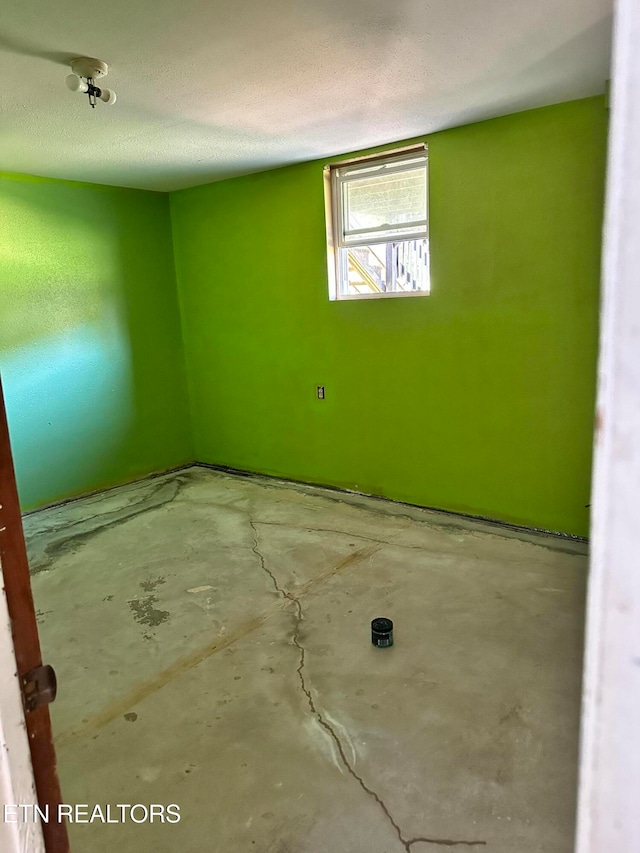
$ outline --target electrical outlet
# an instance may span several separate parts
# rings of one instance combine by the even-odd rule
[[[325,398],[325,386],[323,385],[317,385],[316,388],[316,394],[318,399],[320,400],[324,400]]]

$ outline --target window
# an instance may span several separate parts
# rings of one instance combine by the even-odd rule
[[[425,145],[405,152],[373,157],[325,167],[325,190],[327,198],[327,217],[330,299],[340,299],[429,294],[428,208],[427,201],[427,151]]]

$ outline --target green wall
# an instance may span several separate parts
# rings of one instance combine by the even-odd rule
[[[602,97],[525,112],[429,136],[432,296],[426,297],[340,302],[328,302],[323,199],[322,162],[314,162],[172,193],[171,208],[196,455],[198,460],[302,480],[341,486],[405,501],[581,535],[587,534],[597,335],[599,271],[607,115]],[[326,401],[315,400],[315,384],[326,385]]]
[[[607,115],[602,97],[526,112],[430,135],[431,296],[329,303],[327,289],[322,160],[165,195],[14,175],[0,175],[0,362],[22,503],[29,508],[196,459],[300,480],[337,485],[401,500],[577,534],[587,534],[597,335],[599,268]],[[315,400],[315,384],[326,385],[326,401]]]
[[[0,364],[22,507],[29,508],[182,463],[193,458],[172,250],[168,196],[160,194],[12,175],[0,175]]]

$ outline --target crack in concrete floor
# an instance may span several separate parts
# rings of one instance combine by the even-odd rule
[[[98,731],[135,706],[211,656],[228,648],[247,635],[260,628],[278,610],[273,608],[246,622],[236,631],[227,635],[223,638],[216,636],[214,640],[178,659],[149,679],[139,684],[127,693],[111,702],[99,711],[84,719],[80,725],[73,725],[55,735],[56,746],[65,744],[74,737],[94,731]],[[370,549],[363,549],[350,555],[329,570],[306,582],[301,588],[300,597],[321,586],[360,558],[366,557],[373,553]],[[286,607],[288,599],[285,595],[279,607]],[[244,510],[238,510],[248,519],[250,515]]]
[[[340,588],[343,592],[343,584],[352,584],[357,594],[362,585],[362,572],[351,573],[343,570],[353,567],[354,563],[365,563],[368,557],[380,551],[386,554],[386,548],[401,548],[405,553],[408,568],[413,566],[412,555],[426,552],[430,559],[428,567],[432,583],[426,587],[436,600],[442,595],[450,596],[458,588],[451,582],[444,591],[437,586],[442,574],[438,562],[443,554],[450,556],[454,552],[460,555],[462,562],[461,567],[453,566],[463,571],[468,568],[472,559],[482,559],[487,563],[487,558],[484,550],[479,557],[474,548],[476,536],[486,543],[489,536],[493,539],[497,533],[490,531],[452,527],[436,526],[422,516],[410,519],[415,525],[409,525],[407,531],[404,524],[395,522],[396,517],[401,523],[405,516],[391,513],[392,523],[386,526],[381,523],[378,530],[374,519],[368,517],[379,513],[369,513],[365,516],[355,512],[353,528],[359,532],[348,529],[353,526],[349,523],[345,524],[342,515],[334,517],[338,523],[333,523],[334,516],[322,514],[326,508],[322,500],[321,505],[323,512],[315,515],[305,510],[318,508],[314,502],[309,503],[300,499],[298,493],[306,495],[306,490],[299,489],[294,499],[289,497],[290,486],[284,493],[284,498],[279,493],[274,503],[263,503],[262,498],[262,490],[257,491],[261,499],[256,498],[255,489],[244,488],[239,491],[213,491],[213,499],[205,492],[207,499],[203,500],[201,492],[193,492],[188,489],[177,489],[172,477],[172,484],[166,483],[166,488],[159,488],[157,483],[144,488],[145,495],[141,497],[139,485],[135,490],[116,494],[113,500],[104,504],[105,512],[95,514],[95,510],[92,505],[86,507],[94,513],[81,519],[77,518],[79,510],[73,509],[68,527],[60,523],[61,519],[57,514],[27,521],[27,527],[31,527],[32,542],[36,538],[35,559],[44,557],[45,564],[53,556],[53,565],[42,566],[45,570],[37,582],[49,590],[48,584],[62,584],[58,572],[47,572],[48,568],[62,568],[64,578],[66,579],[67,564],[66,557],[76,551],[76,546],[83,547],[89,543],[101,528],[107,530],[126,525],[122,523],[133,521],[143,514],[147,508],[151,510],[162,510],[166,504],[171,504],[175,498],[180,506],[175,508],[176,523],[180,525],[182,517],[180,513],[188,512],[190,508],[182,506],[188,504],[210,508],[237,515],[236,520],[230,515],[229,520],[233,534],[233,548],[236,549],[249,573],[255,572],[258,567],[255,562],[261,557],[260,566],[262,570],[256,575],[266,580],[265,574],[269,577],[268,583],[256,583],[254,578],[251,588],[264,611],[258,618],[251,618],[254,611],[253,607],[247,614],[243,609],[238,623],[233,631],[222,636],[211,637],[208,627],[197,634],[197,638],[176,660],[170,655],[167,661],[163,662],[164,668],[159,672],[152,672],[142,684],[137,680],[131,686],[127,680],[122,683],[117,692],[121,695],[114,697],[113,693],[105,696],[101,701],[102,707],[94,703],[98,709],[74,723],[66,718],[61,717],[69,726],[56,737],[56,744],[61,745],[77,737],[82,741],[66,751],[65,761],[75,761],[76,754],[87,746],[83,743],[95,740],[98,734],[120,716],[124,716],[125,720],[129,721],[134,707],[176,680],[214,655],[227,649],[255,632],[260,631],[269,619],[277,617],[279,623],[283,615],[289,622],[288,630],[286,624],[277,630],[277,635],[280,639],[278,654],[287,654],[286,645],[295,646],[296,650],[290,660],[291,670],[285,661],[284,672],[280,673],[284,680],[285,687],[288,680],[287,695],[293,690],[293,697],[297,692],[298,700],[296,704],[303,715],[302,721],[307,720],[300,733],[302,737],[307,725],[314,727],[326,744],[330,745],[333,761],[329,762],[326,757],[318,756],[326,774],[326,783],[330,785],[331,775],[337,769],[345,775],[343,793],[349,796],[349,789],[355,803],[359,803],[359,808],[367,808],[368,799],[375,800],[368,805],[378,816],[378,820],[374,820],[370,829],[375,835],[380,834],[380,830],[386,830],[387,841],[385,849],[397,849],[417,853],[418,849],[431,849],[429,845],[462,849],[466,847],[485,846],[493,848],[494,844],[500,846],[501,842],[501,834],[492,832],[487,825],[483,829],[468,826],[469,820],[465,821],[467,829],[459,828],[460,838],[446,838],[451,831],[448,827],[458,827],[458,819],[469,817],[466,805],[459,810],[464,813],[456,814],[459,808],[455,803],[457,790],[464,794],[464,786],[459,787],[453,780],[448,793],[440,800],[436,799],[438,811],[442,808],[444,814],[433,814],[430,818],[428,813],[422,813],[419,804],[420,790],[424,788],[424,784],[431,784],[432,779],[422,779],[418,773],[407,792],[407,797],[416,796],[416,801],[413,810],[407,810],[406,803],[396,797],[388,787],[393,775],[386,782],[377,776],[379,762],[384,754],[391,762],[392,772],[394,763],[393,751],[386,753],[388,744],[383,727],[377,736],[382,738],[370,759],[360,764],[361,756],[357,756],[352,750],[350,731],[343,729],[341,723],[342,713],[337,714],[337,720],[332,717],[331,710],[336,708],[333,698],[327,708],[325,700],[327,699],[325,687],[314,682],[319,675],[315,671],[317,651],[319,655],[328,654],[326,646],[319,646],[316,650],[315,633],[308,633],[308,625],[313,632],[317,626],[316,619],[321,620],[321,612],[316,613],[317,604],[327,599],[320,598],[316,603],[316,596],[328,582],[340,574],[350,575],[350,581],[342,577]],[[489,634],[483,647],[493,653],[499,652],[498,645],[509,634],[503,627],[495,627],[495,620],[503,617],[504,613],[502,608],[507,606],[503,600],[507,597],[510,615],[515,607],[521,610],[523,619],[534,638],[541,638],[540,629],[536,630],[537,622],[546,612],[541,604],[525,606],[525,598],[522,594],[523,590],[530,592],[558,592],[563,591],[569,593],[569,600],[573,599],[575,590],[571,580],[574,576],[574,570],[566,561],[556,564],[553,560],[543,559],[545,551],[560,549],[555,548],[551,549],[545,544],[522,539],[527,544],[541,546],[535,549],[528,549],[522,553],[518,547],[511,548],[507,545],[498,547],[490,552],[491,560],[495,555],[498,568],[494,573],[491,566],[478,568],[478,573],[484,573],[491,583],[497,577],[507,576],[498,570],[506,569],[508,562],[509,580],[512,576],[511,571],[512,566],[523,564],[527,569],[532,569],[531,563],[541,563],[540,578],[532,576],[530,582],[509,586],[499,594],[487,591],[485,598],[478,598],[481,592],[473,585],[469,591],[465,585],[464,597],[479,604],[480,617],[484,616],[492,618]],[[494,799],[506,795],[502,775],[502,758],[496,753],[493,746],[487,746],[478,735],[482,735],[482,724],[490,731],[492,726],[500,726],[505,720],[503,701],[495,702],[487,702],[479,725],[475,725],[472,735],[477,738],[472,743],[476,750],[475,756],[483,773],[486,769],[486,778],[492,787],[490,793],[491,799],[489,803],[485,802],[483,793],[473,795],[472,807],[479,803],[487,808],[494,805]],[[307,547],[308,543],[324,552],[326,543],[323,536],[339,537],[348,537],[350,546],[348,555],[342,560],[337,559],[344,552],[340,538],[336,541],[341,545],[336,550],[337,554],[336,559],[322,560],[320,565],[315,567],[310,579],[304,571],[299,578],[299,560],[304,558],[296,554],[295,550],[288,547],[290,543],[289,530],[293,531],[292,535],[297,536],[299,531]],[[439,757],[441,764],[433,775],[436,781],[443,778],[448,779],[442,768],[442,763],[453,758],[452,751],[437,744],[438,734],[432,722],[441,722],[446,732],[454,732],[454,724],[444,721],[448,701],[455,701],[455,697],[444,696],[435,696],[433,706],[434,720],[429,722],[428,728],[423,732],[427,738],[428,744],[434,744],[434,750],[424,748],[424,741],[420,742],[423,769],[431,761],[433,756]],[[452,542],[434,542],[431,536],[425,538],[424,544],[420,536],[418,545],[411,537],[424,526],[431,531],[449,533],[458,529],[474,539],[467,541],[464,548],[457,543],[463,542],[461,537],[456,536]],[[444,820],[444,824],[437,826],[442,837],[431,837],[425,834],[414,837],[409,837],[411,829],[419,832],[423,828],[419,825],[414,827],[410,826],[414,818],[410,816],[422,814],[421,823],[429,823],[433,820]],[[515,684],[504,690],[504,701],[509,703],[508,707],[514,707],[516,702],[522,703],[527,695],[526,686],[515,676]],[[360,709],[360,703],[368,700],[350,696],[351,691],[344,692],[338,691],[334,697],[336,701],[348,700],[344,712],[349,716],[350,701],[357,703],[356,707]],[[190,560],[193,553],[193,560],[206,568],[209,564],[209,554],[204,558],[189,541],[185,543]],[[469,636],[482,638],[485,625],[479,617],[474,624],[473,634],[468,630],[463,630],[463,640],[470,642]],[[568,604],[562,608],[552,608],[547,620],[549,629],[553,628],[551,618],[561,621],[557,617],[560,612],[565,616],[573,612]],[[529,646],[523,642],[521,646],[513,655],[500,651],[501,657],[513,662],[519,662]],[[536,703],[535,698],[528,701],[542,716],[542,722],[547,723],[544,714],[550,703],[544,699]],[[147,525],[147,521],[137,522],[136,531],[142,529],[152,535],[155,522],[152,518]],[[529,761],[531,760],[531,748],[525,743],[519,750],[519,754]],[[383,585],[381,593],[391,596],[384,601],[395,605],[395,599],[387,587]],[[385,569],[380,570],[381,559],[377,558],[375,563],[380,573],[377,579],[386,581]],[[394,554],[393,550],[389,552],[394,565],[404,560],[404,555]],[[556,571],[569,571],[567,582],[560,582],[561,574],[556,581]],[[227,544],[216,543],[221,549],[221,559],[227,560]],[[211,521],[211,515],[203,510],[196,513],[198,519],[206,518],[207,523]],[[542,849],[542,841],[531,839],[532,849]],[[466,754],[458,768],[469,775],[465,762]],[[332,503],[347,504],[347,515],[350,520],[349,509],[351,501],[332,501]],[[366,716],[366,724],[376,725],[374,719],[377,715]],[[546,807],[539,810],[542,826],[542,816],[549,811],[547,801]],[[447,569],[447,577],[459,578],[455,571]],[[441,654],[435,664],[440,666],[447,657]],[[189,582],[194,586],[200,583],[200,578],[195,576]],[[329,587],[323,592],[330,597],[336,591]],[[281,546],[284,550],[278,545],[281,529],[285,538]],[[504,787],[496,793],[494,782],[497,782]],[[501,603],[499,607],[493,606],[494,595]],[[99,549],[105,543],[99,542],[90,545]],[[241,747],[243,743],[242,737],[235,742],[235,746]],[[313,595],[313,608],[305,596]],[[459,720],[455,724],[459,733],[463,724]],[[190,485],[193,480],[192,476],[183,475]],[[552,848],[559,851],[566,848],[566,844],[561,847],[556,845]],[[366,617],[370,608],[358,611]],[[386,729],[386,736],[392,735],[395,729]],[[56,562],[59,557],[65,558],[59,567]],[[77,557],[73,564],[74,570],[81,557]],[[376,590],[372,600],[378,601],[378,594]],[[573,670],[567,665],[563,671],[569,669],[569,677]],[[367,795],[363,798],[358,789],[361,789]],[[536,795],[535,783],[530,790]],[[316,493],[308,490],[310,499]],[[377,705],[370,705],[371,709],[379,710]],[[369,715],[368,706],[364,705],[365,713]],[[545,730],[540,735],[544,744]],[[478,840],[480,835],[489,841]],[[417,687],[415,683],[403,686]],[[52,545],[53,555],[47,547]],[[532,584],[545,584],[538,588]],[[358,642],[358,647],[361,652],[363,647]],[[107,524],[103,527],[101,522],[106,520]],[[268,554],[266,561],[262,553]],[[108,600],[114,596],[107,596],[104,600]],[[569,633],[569,640],[575,631]],[[494,752],[498,757],[493,761]],[[282,649],[282,639],[286,641]],[[408,539],[405,539],[405,532],[408,533]],[[85,561],[92,555],[88,553]],[[451,603],[450,597],[444,599]],[[444,811],[448,810],[446,820]],[[200,480],[194,481],[200,486]],[[398,590],[403,586],[398,583]],[[421,696],[420,692],[412,695]],[[343,675],[349,671],[348,666]],[[476,578],[476,570],[472,574]],[[374,828],[378,823],[378,831]],[[53,620],[48,620],[50,626]],[[551,720],[547,725],[552,726]],[[551,845],[544,848],[551,849]],[[457,604],[454,610],[459,609]],[[446,619],[443,624],[446,628]],[[451,635],[445,632],[446,637]],[[300,699],[303,704],[299,706]],[[291,560],[296,560],[292,565]],[[332,620],[327,618],[327,623]],[[357,543],[354,549],[353,543]],[[248,563],[244,562],[248,557]],[[53,637],[59,637],[54,633]],[[334,768],[330,768],[333,762]],[[369,786],[373,785],[373,791]],[[514,849],[511,845],[508,849]],[[250,536],[253,531],[254,537]]]
[[[324,729],[334,742],[346,770],[358,783],[365,793],[375,801],[391,824],[406,853],[411,853],[412,846],[419,843],[451,847],[456,846],[486,846],[487,842],[483,840],[459,840],[427,837],[423,836],[407,839],[384,801],[376,791],[368,786],[363,779],[355,770],[348,758],[341,740],[334,728],[327,720],[317,706],[305,676],[306,650],[299,640],[299,630],[304,617],[301,600],[279,584],[277,577],[267,564],[266,559],[260,550],[256,523],[249,513],[246,513],[253,533],[253,541],[252,550],[259,560],[262,570],[270,579],[277,593],[284,599],[292,603],[295,609],[295,623],[291,639],[293,644],[299,652],[299,662],[296,672],[309,707],[320,726]]]

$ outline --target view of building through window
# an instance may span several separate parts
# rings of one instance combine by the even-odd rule
[[[341,250],[342,262],[347,268],[342,274],[343,292],[351,295],[418,291],[429,292],[429,269],[428,240],[418,240],[387,243]]]

